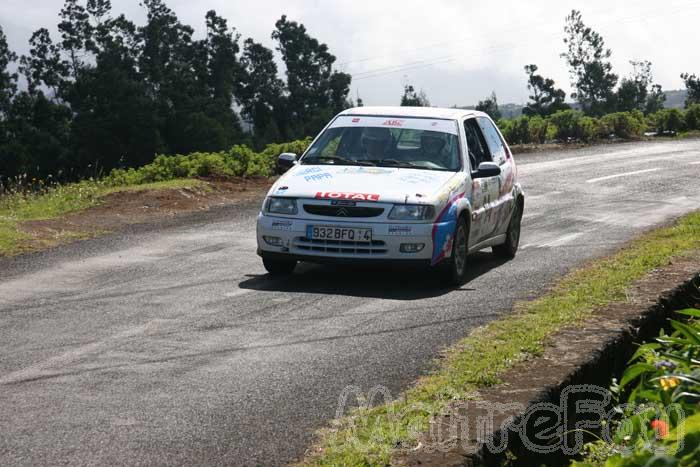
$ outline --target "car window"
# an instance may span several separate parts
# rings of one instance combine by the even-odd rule
[[[487,118],[479,117],[477,120],[482,131],[494,162],[498,163],[500,165],[506,162],[506,152],[497,130],[491,121]]]
[[[464,124],[469,152],[469,156],[472,170],[476,170],[481,162],[492,162],[491,156],[479,126],[474,118],[465,120]]]
[[[340,117],[320,135],[301,160],[303,164],[361,165],[456,171],[461,169],[461,157],[456,122],[445,120],[417,119],[405,119],[362,116],[364,117]]]

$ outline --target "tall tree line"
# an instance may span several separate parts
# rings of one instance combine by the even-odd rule
[[[318,131],[331,115],[347,107],[351,76],[333,69],[335,59],[326,45],[311,36],[303,25],[281,16],[271,34],[287,70],[281,77],[272,51],[250,37],[242,42],[239,33],[214,11],[207,12],[205,37],[196,40],[193,27],[183,24],[163,0],[141,0],[147,14],[146,24],[138,26],[123,15],[114,15],[110,0],[66,0],[59,14],[58,37],[52,37],[48,29],[40,28],[31,35],[29,55],[19,57],[10,50],[0,25],[0,176],[11,177],[23,174],[40,177],[78,178],[115,167],[137,166],[151,161],[156,153],[180,153],[221,150],[242,142],[258,147],[268,143],[299,138]],[[9,72],[15,62],[26,81],[25,89],[18,89],[19,74]],[[244,131],[242,120],[250,125],[252,132]]]

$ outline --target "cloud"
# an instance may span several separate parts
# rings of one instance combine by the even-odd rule
[[[182,21],[191,25],[201,34],[206,11],[212,9],[227,18],[243,37],[251,37],[269,47],[274,47],[270,34],[277,19],[283,14],[304,24],[313,36],[326,43],[337,57],[339,68],[354,75],[353,97],[359,92],[366,104],[397,104],[404,84],[408,82],[424,90],[434,105],[474,104],[495,89],[500,102],[524,102],[528,99],[523,65],[536,62],[541,73],[556,80],[558,85],[569,91],[567,68],[561,57],[564,17],[574,7],[582,10],[584,21],[602,34],[613,53],[612,61],[617,73],[624,76],[631,71],[628,60],[651,59],[656,80],[667,89],[681,88],[680,72],[700,72],[700,50],[697,46],[696,26],[700,15],[700,5],[691,0],[669,0],[661,6],[650,0],[636,0],[615,4],[606,0],[578,1],[541,0],[530,2],[507,0],[488,2],[449,0],[427,2],[416,0],[257,0],[169,0],[168,5],[175,10]],[[21,53],[27,53],[27,41],[32,31],[44,25],[55,31],[61,0],[3,0],[0,10],[0,23],[5,29],[13,49]],[[145,20],[138,0],[112,0],[115,12],[124,13],[138,24]]]

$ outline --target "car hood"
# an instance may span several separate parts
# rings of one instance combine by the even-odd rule
[[[394,203],[432,203],[443,187],[452,177],[457,176],[455,172],[400,168],[352,166],[314,165],[297,165],[284,174],[271,188],[269,195],[305,198],[350,199],[357,201],[370,201]]]

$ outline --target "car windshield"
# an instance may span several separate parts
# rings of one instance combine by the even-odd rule
[[[462,167],[455,121],[411,118],[340,116],[320,135],[301,160],[302,164],[365,165],[449,171],[458,171]]]

